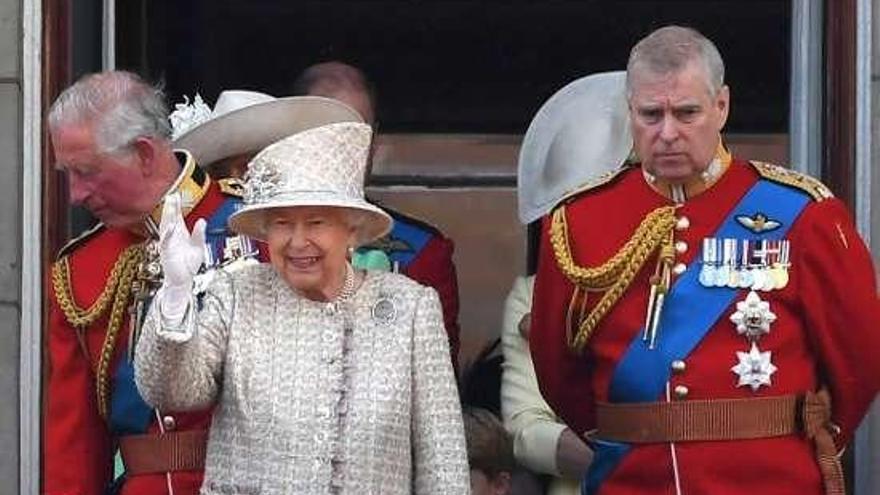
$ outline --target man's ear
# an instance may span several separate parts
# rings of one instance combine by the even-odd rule
[[[137,165],[140,169],[143,176],[146,177],[156,173],[155,159],[157,154],[156,145],[151,139],[142,136],[135,139],[131,146],[137,159]]]
[[[716,96],[716,103],[720,116],[718,124],[718,131],[720,132],[725,126],[729,115],[730,107],[730,93],[728,85],[723,85]]]

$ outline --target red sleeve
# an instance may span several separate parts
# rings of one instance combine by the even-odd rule
[[[581,434],[594,427],[591,384],[585,358],[569,351],[566,342],[565,315],[573,287],[558,269],[548,238],[549,219],[545,217],[543,222],[537,274],[533,296],[530,333],[530,348],[541,393],[554,411],[574,431]]]
[[[880,309],[874,271],[870,254],[855,229],[848,212],[840,201],[834,199],[812,204],[806,209],[795,226],[797,233],[791,237],[792,267],[792,281],[796,281],[803,306],[804,322],[819,360],[819,374],[832,393],[833,422],[842,428],[838,446],[848,442],[880,388],[880,360],[876,356],[880,343]]]
[[[459,348],[459,326],[457,321],[459,309],[458,291],[456,270],[452,258],[455,246],[451,240],[440,235],[434,235],[419,253],[418,257],[406,267],[405,274],[412,279],[424,285],[434,288],[438,293],[441,302],[445,326],[448,337],[452,361],[457,371],[457,364]]]
[[[53,295],[49,298],[50,312],[48,326],[48,368],[43,440],[43,493],[47,495],[90,495],[103,493],[105,487],[112,476],[111,443],[107,429],[97,410],[93,375],[91,363],[85,358],[74,329],[68,325]],[[92,328],[88,333],[90,350],[100,349],[102,333]]]

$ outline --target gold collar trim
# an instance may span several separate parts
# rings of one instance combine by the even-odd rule
[[[157,234],[165,197],[175,192],[180,192],[184,218],[196,207],[206,194],[210,186],[211,181],[206,172],[197,165],[191,153],[185,150],[175,150],[175,156],[182,165],[182,169],[180,174],[151,213],[145,223],[148,232]]]
[[[732,161],[732,155],[720,140],[715,157],[704,172],[697,178],[693,178],[684,183],[674,183],[661,179],[642,169],[644,178],[651,188],[663,196],[677,204],[681,204],[711,188],[726,172]]]

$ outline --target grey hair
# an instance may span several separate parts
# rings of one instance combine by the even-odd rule
[[[349,228],[356,232],[361,232],[369,217],[369,213],[362,210],[351,208],[343,208],[342,210],[345,221]],[[360,245],[362,240],[359,238],[355,241]]]
[[[634,73],[644,68],[655,74],[663,75],[675,73],[682,70],[692,61],[698,61],[703,65],[710,94],[714,97],[724,85],[725,68],[720,54],[713,42],[694,29],[686,27],[672,25],[657,29],[641,40],[632,48],[627,66],[626,88],[629,99],[632,95]]]
[[[68,124],[87,124],[93,126],[95,143],[99,153],[118,153],[124,151],[139,137],[147,137],[170,140],[171,128],[168,118],[168,109],[162,89],[151,85],[134,73],[123,71],[109,71],[86,75],[62,92],[51,106],[48,116],[48,124],[51,131]]]

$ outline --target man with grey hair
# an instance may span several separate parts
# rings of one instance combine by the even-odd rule
[[[838,457],[880,388],[880,362],[870,355],[880,344],[880,310],[871,258],[846,209],[819,181],[781,167],[731,156],[720,137],[731,105],[721,57],[712,42],[693,29],[671,26],[656,30],[633,47],[627,69],[628,101],[636,162],[570,194],[545,218],[532,314],[530,344],[542,395],[565,422],[589,442],[596,455],[581,486],[584,494],[844,494],[843,480]]]
[[[195,162],[189,152],[172,150],[167,110],[163,93],[129,72],[105,72],[85,76],[63,92],[52,105],[47,122],[58,170],[66,174],[71,202],[85,206],[101,221],[96,227],[64,246],[52,268],[48,331],[48,366],[43,458],[44,494],[95,494],[117,492],[130,495],[170,493],[177,495],[198,493],[201,481],[210,411],[177,412],[153,410],[144,403],[134,386],[131,350],[147,307],[162,278],[157,245],[157,223],[165,196],[180,194],[187,225],[204,244],[213,266],[245,256],[246,239],[229,235],[224,222],[241,198],[211,179]],[[118,448],[121,463],[114,473],[114,454]]]

